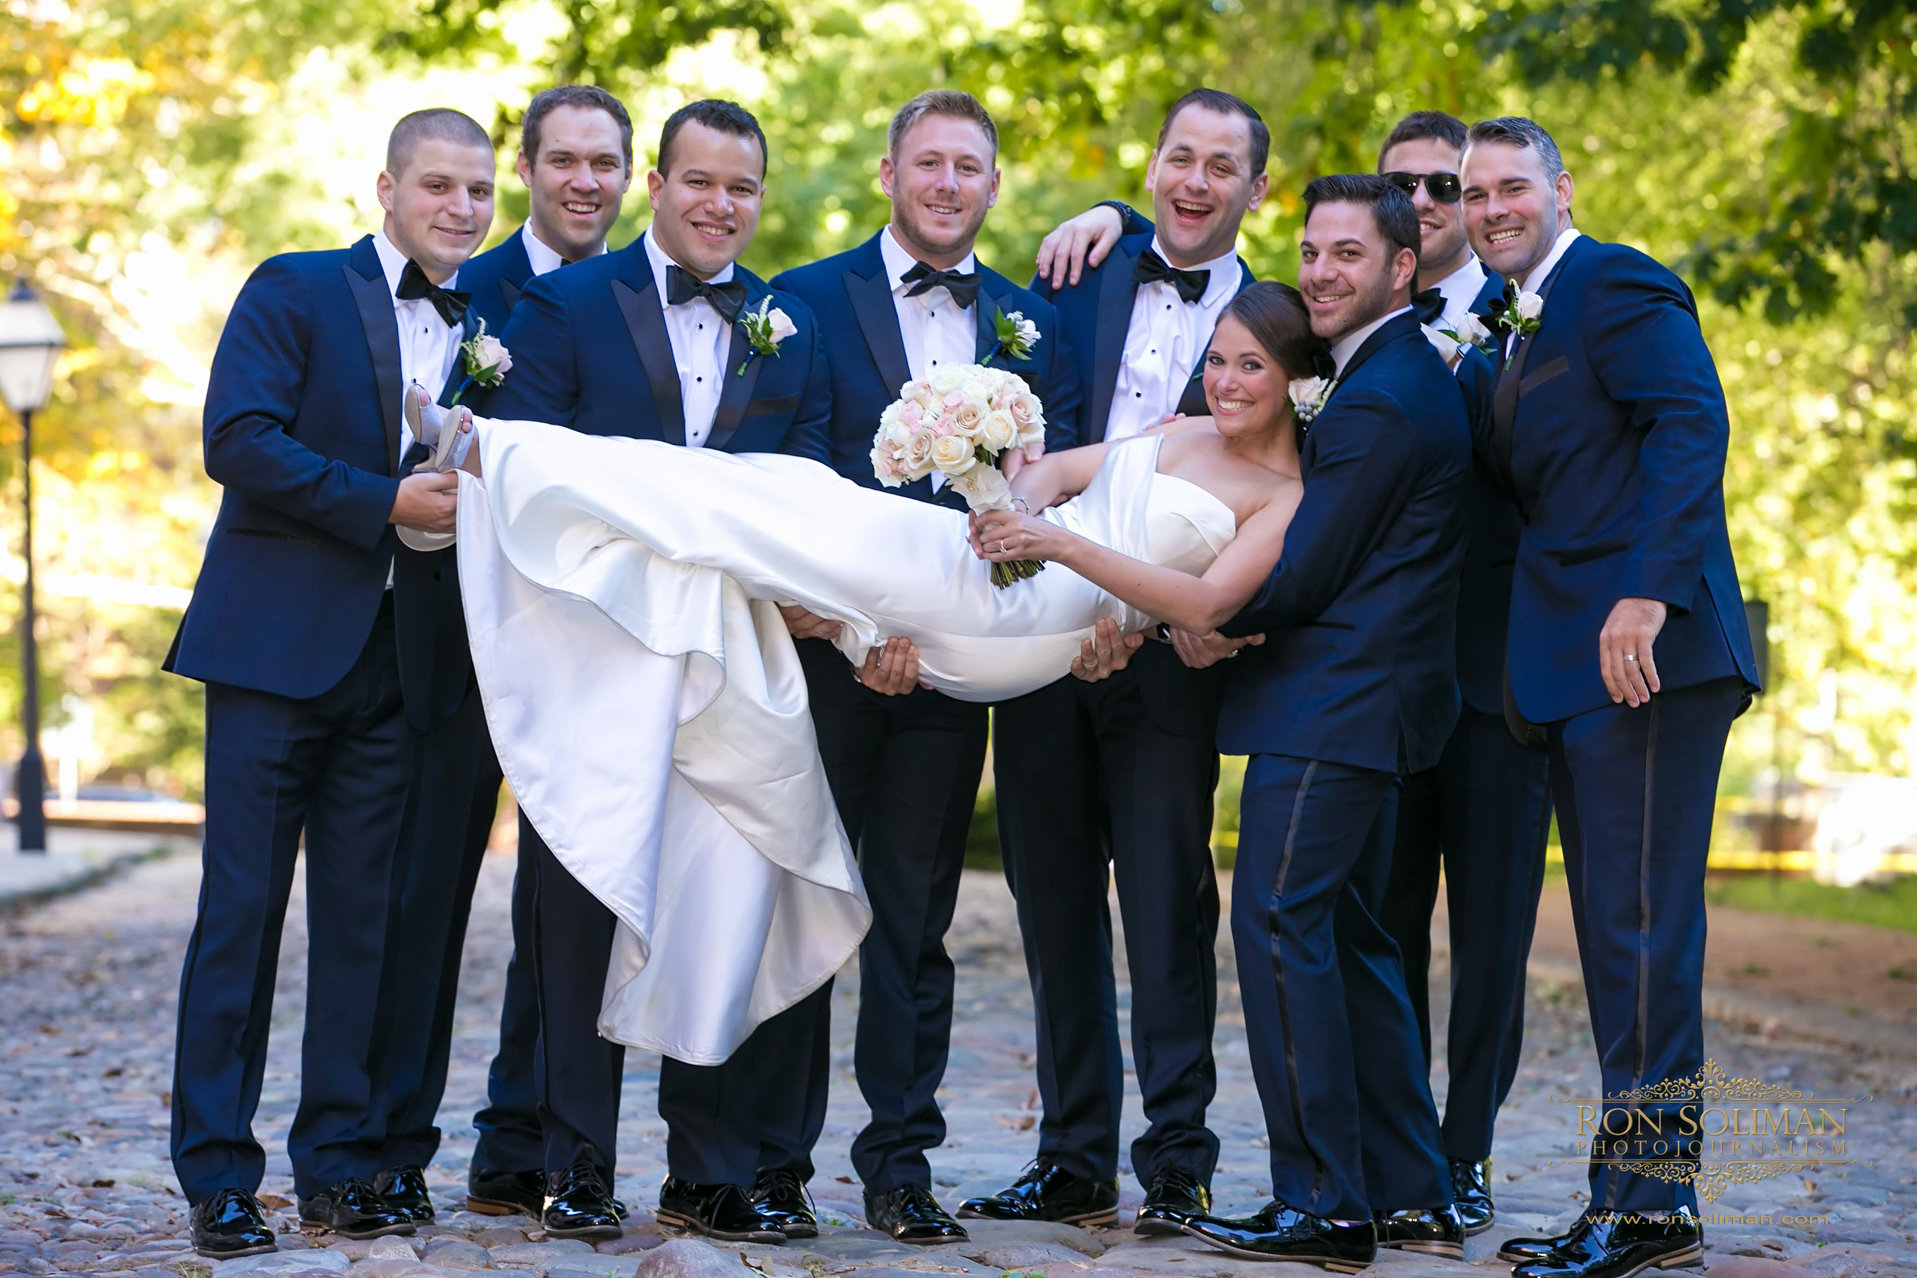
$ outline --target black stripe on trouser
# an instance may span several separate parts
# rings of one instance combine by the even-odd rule
[[[1267,911],[1267,925],[1271,935],[1271,958],[1280,1012],[1281,1031],[1284,1037],[1285,1059],[1293,1120],[1301,1139],[1312,1156],[1314,1167],[1313,1195],[1314,1202],[1323,1190],[1326,1174],[1324,1160],[1312,1142],[1302,1111],[1299,1076],[1280,942],[1282,931],[1280,907],[1308,792],[1319,765],[1312,759],[1302,775],[1293,802],[1284,848],[1274,882],[1272,900]]]

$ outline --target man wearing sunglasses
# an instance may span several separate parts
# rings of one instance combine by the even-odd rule
[[[1526,967],[1541,887],[1550,810],[1546,755],[1518,744],[1503,719],[1503,683],[1513,567],[1521,527],[1515,505],[1485,456],[1475,458],[1470,500],[1471,532],[1460,580],[1456,635],[1460,717],[1436,767],[1404,777],[1392,863],[1379,921],[1399,945],[1428,1063],[1431,1055],[1429,980],[1431,922],[1442,870],[1449,918],[1451,996],[1446,1044],[1449,1081],[1441,1133],[1456,1202],[1469,1234],[1493,1224],[1490,1159],[1496,1115],[1514,1080],[1521,1048]],[[1420,110],[1399,121],[1380,151],[1379,173],[1410,196],[1422,229],[1415,309],[1425,325],[1461,334],[1466,315],[1486,316],[1504,281],[1484,268],[1470,247],[1462,214],[1459,168],[1467,133],[1464,123],[1442,112]],[[1457,370],[1475,421],[1488,427],[1491,367],[1472,351]]]

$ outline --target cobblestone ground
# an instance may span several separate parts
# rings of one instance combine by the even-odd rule
[[[429,1176],[443,1213],[416,1238],[354,1243],[298,1233],[283,1142],[296,1094],[305,938],[298,899],[289,919],[259,1131],[272,1156],[263,1190],[283,1232],[282,1253],[215,1265],[192,1256],[166,1153],[175,987],[197,892],[198,864],[189,856],[148,863],[80,895],[0,922],[0,1272],[115,1271],[160,1278],[329,1271],[384,1278],[507,1267],[574,1278],[747,1278],[745,1267],[772,1278],[815,1278],[862,1269],[873,1278],[897,1278],[899,1271],[1120,1278],[1127,1273],[1206,1275],[1303,1272],[1235,1261],[1180,1239],[1135,1241],[1129,1231],[973,1223],[971,1244],[921,1252],[863,1230],[846,1150],[864,1114],[850,1067],[857,976],[842,978],[835,1006],[833,1097],[813,1188],[827,1228],[816,1242],[769,1249],[666,1240],[647,1214],[663,1171],[663,1131],[654,1111],[658,1058],[628,1056],[618,1191],[636,1208],[628,1237],[593,1250],[580,1242],[545,1242],[528,1221],[456,1213],[474,1135],[467,1120],[481,1099],[506,958],[510,857],[491,856],[481,883],[465,970],[450,1089],[441,1116],[448,1140]],[[1711,1026],[1709,1051],[1729,1075],[1780,1082],[1815,1097],[1876,1097],[1849,1105],[1847,1165],[1827,1165],[1729,1189],[1707,1209],[1708,1269],[1718,1278],[1917,1274],[1917,1064]],[[951,944],[959,964],[958,1016],[943,1101],[952,1134],[934,1157],[938,1193],[948,1203],[1007,1183],[1035,1149],[1030,1003],[1009,898],[996,875],[968,873]],[[1563,1164],[1575,1115],[1552,1096],[1591,1096],[1597,1086],[1580,991],[1536,983],[1531,994],[1526,1065],[1501,1122],[1496,1160],[1501,1225],[1471,1243],[1466,1265],[1388,1253],[1374,1271],[1402,1278],[1500,1269],[1492,1254],[1501,1238],[1566,1220],[1582,1206],[1583,1169]],[[1269,1192],[1265,1142],[1226,949],[1218,1036],[1219,1094],[1211,1119],[1224,1145],[1214,1189],[1221,1209],[1254,1209]],[[1126,1175],[1124,1209],[1136,1208],[1140,1189]],[[1126,1141],[1142,1126],[1134,1104],[1128,1109]]]

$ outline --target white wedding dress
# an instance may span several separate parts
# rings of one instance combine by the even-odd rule
[[[853,955],[871,912],[825,780],[796,651],[775,605],[795,602],[844,624],[838,646],[852,662],[892,635],[917,643],[923,680],[959,699],[991,703],[1060,679],[1099,619],[1111,616],[1128,632],[1150,624],[1145,616],[1058,564],[1001,591],[968,546],[964,513],[856,486],[819,463],[777,455],[736,455],[647,441],[589,436],[542,423],[478,421],[484,480],[461,474],[457,548],[470,641],[491,735],[516,798],[557,859],[619,920],[598,1029],[607,1038],[703,1065],[723,1061],[759,1023],[821,986]],[[1199,486],[1155,472],[1161,438],[1147,435],[1114,447],[1088,490],[1044,517],[1133,557],[1201,574],[1236,533],[1233,511]]]

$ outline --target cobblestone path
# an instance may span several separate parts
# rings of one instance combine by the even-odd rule
[[[215,1265],[191,1255],[166,1149],[177,971],[197,898],[198,864],[189,856],[147,863],[80,895],[0,920],[0,1271],[133,1272],[145,1278],[327,1272],[385,1278],[507,1267],[570,1278],[752,1278],[815,1278],[858,1270],[883,1278],[905,1271],[992,1275],[1014,1270],[1057,1278],[1122,1278],[1125,1273],[1204,1275],[1308,1272],[1240,1262],[1179,1239],[1135,1241],[1128,1228],[1089,1232],[1058,1226],[973,1224],[970,1245],[918,1251],[864,1230],[846,1150],[864,1115],[850,1066],[857,974],[842,977],[835,1000],[833,1092],[813,1189],[827,1227],[817,1242],[768,1248],[665,1241],[647,1213],[663,1172],[663,1130],[655,1112],[657,1057],[628,1055],[617,1191],[636,1208],[628,1237],[594,1250],[579,1242],[545,1242],[528,1221],[457,1213],[473,1136],[468,1119],[481,1100],[506,959],[511,858],[491,856],[481,881],[466,962],[449,1092],[440,1118],[449,1138],[429,1176],[442,1216],[416,1238],[353,1243],[298,1233],[283,1140],[295,1102],[305,946],[299,897],[290,911],[259,1130],[270,1156],[263,1193],[280,1215],[282,1253]],[[1820,1166],[1729,1189],[1707,1207],[1708,1271],[1719,1278],[1917,1275],[1917,1064],[1711,1025],[1708,1051],[1729,1076],[1774,1081],[1816,1097],[1875,1097],[1848,1106],[1846,1164]],[[951,946],[959,963],[958,1014],[943,1100],[952,1136],[933,1157],[938,1193],[946,1203],[1006,1184],[1035,1150],[1031,1007],[1008,894],[997,876],[968,872]],[[1387,1253],[1372,1272],[1403,1278],[1504,1270],[1491,1256],[1501,1238],[1565,1221],[1582,1206],[1583,1168],[1566,1164],[1576,1113],[1552,1096],[1592,1096],[1597,1086],[1580,989],[1534,981],[1525,1066],[1501,1122],[1496,1160],[1501,1225],[1471,1243],[1466,1265]],[[1265,1144],[1227,947],[1221,950],[1218,1099],[1210,1118],[1224,1145],[1214,1189],[1221,1210],[1254,1209],[1269,1192]],[[1126,1175],[1124,1209],[1136,1208],[1141,1191]],[[1143,1125],[1131,1097],[1125,1140]]]

